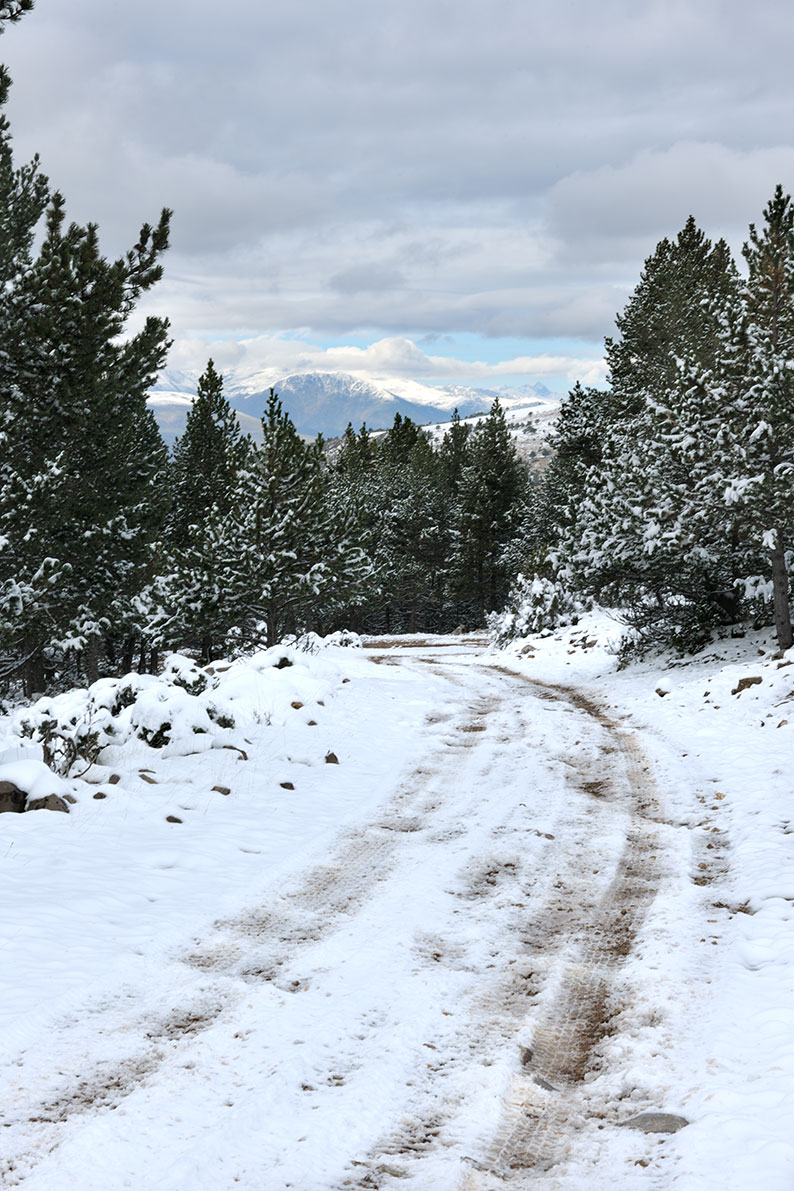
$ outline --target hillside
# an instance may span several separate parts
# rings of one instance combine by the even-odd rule
[[[259,422],[272,385],[300,434],[314,436],[319,433],[331,438],[343,434],[349,422],[357,429],[364,423],[372,429],[388,429],[397,413],[421,424],[447,422],[455,407],[463,417],[487,411],[497,396],[507,408],[530,406],[546,399],[557,402],[549,390],[540,383],[526,385],[515,391],[507,387],[481,389],[457,385],[437,386],[394,378],[378,383],[346,373],[315,372],[277,376],[264,373],[237,376],[233,372],[225,376],[225,392],[245,431],[259,437]],[[183,432],[188,410],[196,391],[197,377],[191,373],[170,371],[163,374],[148,399],[164,438],[169,445]]]

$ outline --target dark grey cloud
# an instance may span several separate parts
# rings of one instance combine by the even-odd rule
[[[777,181],[794,188],[794,82],[790,68],[794,14],[778,0],[697,0],[400,0],[400,4],[353,0],[225,0],[140,0],[134,5],[111,5],[105,0],[39,0],[36,10],[1,39],[0,54],[16,80],[9,111],[19,155],[39,151],[53,183],[63,190],[74,218],[98,220],[108,251],[121,251],[164,204],[175,208],[173,246],[165,281],[150,308],[167,310],[181,339],[300,331],[326,337],[372,331],[372,337],[485,334],[535,339],[567,337],[599,343],[658,238],[677,231],[689,214],[737,247]]]

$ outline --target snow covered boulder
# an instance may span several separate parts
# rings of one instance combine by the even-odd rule
[[[23,813],[27,811],[45,809],[69,813],[69,806],[64,795],[69,793],[69,787],[42,762],[34,761],[23,761],[0,766],[0,813]]]

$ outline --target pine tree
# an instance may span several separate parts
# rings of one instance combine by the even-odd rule
[[[468,461],[468,445],[472,427],[461,420],[456,406],[453,412],[449,428],[444,434],[438,453],[443,472],[444,483],[450,500],[454,500],[457,494],[463,469]]]
[[[526,470],[519,460],[500,403],[496,398],[488,416],[480,422],[468,440],[468,460],[461,471],[454,524],[453,571],[452,584],[459,598],[468,602],[482,623],[486,614],[504,603],[513,577],[505,563],[505,551],[516,529],[527,484]]]
[[[682,358],[707,369],[712,363],[717,345],[719,310],[735,291],[737,278],[728,247],[722,240],[713,246],[691,216],[675,240],[663,239],[645,262],[639,283],[616,322],[620,337],[616,340],[607,337],[605,346],[610,375],[610,388],[605,403],[615,417],[630,418],[641,410],[644,397],[659,398],[677,383],[677,361]]]
[[[231,626],[231,614],[224,598],[223,560],[218,551],[218,528],[231,513],[237,497],[239,479],[251,463],[251,443],[241,432],[236,417],[223,393],[223,379],[210,360],[198,382],[197,397],[188,414],[185,432],[176,442],[170,469],[172,504],[166,525],[163,566],[148,597],[150,608],[148,632],[164,645],[199,648],[203,662],[209,662],[222,651]]]
[[[241,431],[236,417],[223,393],[223,380],[211,358],[198,382],[197,397],[188,414],[184,433],[174,445],[172,464],[173,505],[168,525],[169,538],[177,547],[187,544],[195,530],[199,533],[209,511],[215,508],[223,516],[230,507],[238,474],[249,462],[250,444]]]
[[[0,34],[3,30],[2,26],[4,22],[16,22],[27,12],[31,11],[34,6],[34,0],[0,0]]]
[[[153,540],[160,526],[152,511],[163,506],[151,487],[163,472],[164,450],[145,406],[146,394],[165,358],[168,323],[150,317],[138,334],[123,340],[122,333],[138,299],[161,275],[160,257],[167,244],[170,212],[164,212],[156,229],[145,224],[134,249],[116,262],[101,257],[96,225],[64,227],[64,200],[56,194],[49,205],[45,235],[38,255],[7,287],[2,306],[4,351],[0,357],[0,410],[13,476],[7,467],[0,502],[0,534],[5,540],[0,575],[4,591],[25,590],[26,600],[5,601],[2,631],[8,648],[25,662],[27,689],[41,689],[45,652],[83,657],[87,678],[97,676],[96,659],[120,599],[131,598],[150,565]],[[36,492],[35,509],[28,499],[16,504],[13,491]],[[41,592],[39,580],[43,566],[48,576],[46,592]]]
[[[770,585],[776,631],[780,650],[788,650],[794,642],[790,603],[790,578],[785,557],[794,546],[794,332],[794,206],[779,184],[764,211],[764,225],[759,233],[753,224],[743,251],[749,274],[744,292],[746,319],[741,355],[745,384],[735,403],[732,432],[739,447],[740,466],[731,478],[727,495],[753,539],[766,555],[766,577]]]
[[[563,527],[561,550],[579,587],[607,603],[621,607],[645,644],[654,641],[690,650],[703,644],[713,626],[735,620],[739,612],[734,583],[737,561],[728,517],[712,486],[721,466],[721,447],[710,432],[721,411],[713,408],[707,389],[725,368],[724,327],[738,296],[738,276],[723,243],[713,246],[690,220],[675,242],[663,241],[647,263],[640,283],[618,323],[623,335],[619,345],[608,341],[613,388],[597,403],[577,400],[583,411],[590,405],[597,442],[589,439],[586,426],[578,416],[564,431],[563,454],[553,468],[575,482]],[[572,441],[574,453],[564,457]]]
[[[442,471],[426,432],[410,420],[396,415],[393,427],[382,442],[379,459],[381,494],[380,530],[375,558],[380,565],[383,589],[387,595],[385,611],[387,630],[415,632],[422,628],[438,628],[442,608],[448,551],[446,531]]]
[[[210,525],[210,543],[217,552],[224,578],[223,600],[229,618],[253,638],[259,624],[264,623],[268,644],[275,644],[284,634],[310,627],[343,605],[355,602],[371,577],[372,565],[357,543],[351,539],[349,521],[330,504],[321,442],[307,443],[302,440],[272,389],[263,418],[263,443],[254,445],[250,465],[241,473],[231,512]]]

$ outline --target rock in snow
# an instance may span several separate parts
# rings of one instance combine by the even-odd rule
[[[69,807],[64,796],[70,792],[67,783],[53,773],[43,762],[28,760],[0,766],[0,813],[23,813],[27,811],[45,809],[69,813]]]

